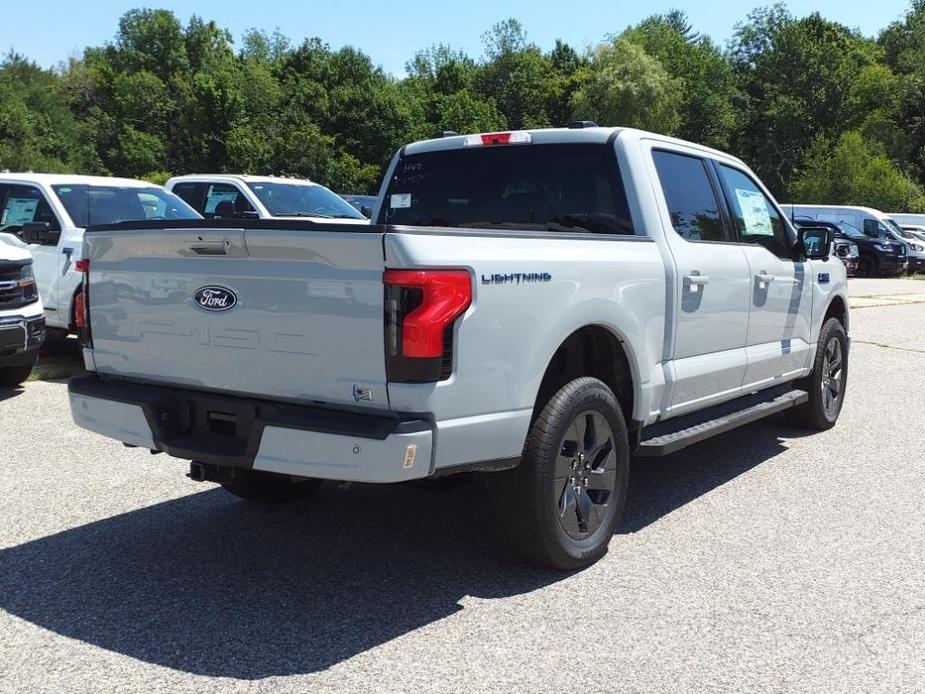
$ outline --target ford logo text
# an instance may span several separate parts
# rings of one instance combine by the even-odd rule
[[[198,289],[194,295],[194,299],[197,305],[204,310],[217,312],[231,310],[237,303],[238,299],[236,294],[231,290],[227,288],[219,286],[206,286]]]

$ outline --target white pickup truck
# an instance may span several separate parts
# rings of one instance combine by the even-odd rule
[[[831,253],[832,231],[814,226],[795,231],[748,166],[727,154],[652,133],[579,123],[569,128],[448,137],[406,145],[397,153],[383,182],[372,226],[248,219],[111,225],[88,230],[83,299],[89,298],[82,329],[88,375],[70,381],[71,412],[78,425],[123,442],[191,460],[190,477],[217,482],[246,499],[272,501],[304,496],[322,479],[387,483],[479,470],[495,502],[498,529],[521,555],[546,566],[571,570],[603,556],[624,508],[630,456],[658,456],[783,409],[814,430],[834,426],[845,396],[849,342],[845,269]]]
[[[74,330],[75,310],[74,298],[83,278],[76,268],[83,242],[84,228],[89,225],[144,219],[165,220],[200,219],[199,215],[178,198],[160,186],[138,180],[65,174],[20,173],[0,173],[0,232],[13,234],[28,244],[34,260],[34,274],[43,304],[49,335],[60,337]]]
[[[36,361],[45,336],[45,323],[42,307],[33,272],[33,262],[28,247],[16,237],[9,234],[0,233],[0,389],[17,386],[28,378]]]
[[[180,197],[206,219],[336,219],[345,223],[368,224],[367,218],[351,204],[324,186],[308,180],[278,177],[229,174],[192,174],[170,178],[166,183],[166,188]]]

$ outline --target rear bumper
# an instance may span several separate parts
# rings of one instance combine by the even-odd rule
[[[433,424],[425,419],[332,410],[327,408],[294,405],[102,378],[90,375],[71,379],[68,387],[73,421],[83,428],[123,442],[182,458],[222,466],[240,467],[311,478],[361,482],[390,483],[426,477],[432,473]]]

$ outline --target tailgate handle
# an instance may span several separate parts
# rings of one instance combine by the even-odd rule
[[[227,254],[227,248],[231,245],[229,239],[224,239],[220,241],[206,241],[192,244],[189,249],[197,255],[208,256],[223,256]]]

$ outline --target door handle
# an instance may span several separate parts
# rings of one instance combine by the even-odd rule
[[[697,292],[699,288],[708,284],[710,280],[709,276],[698,274],[692,274],[683,276],[684,287],[688,289],[692,292]]]
[[[762,271],[755,276],[756,281],[760,284],[768,284],[776,279],[775,276]]]

